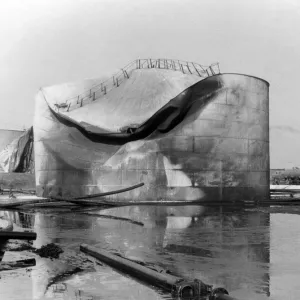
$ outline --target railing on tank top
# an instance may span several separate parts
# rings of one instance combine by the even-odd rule
[[[159,69],[164,69],[182,72],[182,73],[187,74],[192,74],[203,78],[215,75],[220,74],[219,63],[215,63],[208,66],[203,66],[197,63],[171,59],[152,59],[138,59],[130,63],[118,72],[108,79],[98,84],[93,85],[90,89],[87,90],[82,93],[66,99],[64,102],[54,104],[57,110],[58,111],[63,110],[63,112],[68,112],[72,110],[83,106],[96,100],[110,92],[111,90],[120,86],[125,80],[129,79],[129,75],[131,71],[138,69],[150,69],[154,68]]]

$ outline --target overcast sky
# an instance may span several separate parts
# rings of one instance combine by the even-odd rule
[[[133,0],[0,0],[0,104],[0,128],[19,129],[32,125],[34,106],[34,96],[40,87],[59,83],[109,75],[136,58],[158,57],[175,58],[196,62],[206,65],[218,61],[222,72],[235,72],[258,76],[270,82],[271,167],[285,167],[289,164],[300,165],[300,120],[299,116],[300,100],[298,96],[299,76],[300,32],[300,4],[295,0]]]

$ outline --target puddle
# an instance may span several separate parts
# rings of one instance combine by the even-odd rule
[[[300,225],[300,211],[296,207],[252,209],[245,210],[226,208],[212,208],[197,206],[180,207],[176,206],[132,206],[119,208],[78,210],[70,209],[33,209],[21,211],[1,211],[0,215],[13,220],[15,228],[35,230],[38,238],[29,245],[38,248],[50,243],[56,244],[63,250],[58,259],[44,258],[26,249],[23,241],[10,241],[8,251],[4,253],[3,261],[36,258],[36,266],[28,268],[1,272],[0,287],[1,298],[6,299],[113,299],[172,299],[171,296],[154,287],[142,283],[128,276],[125,276],[79,251],[79,245],[83,243],[120,253],[128,258],[155,264],[178,275],[199,279],[208,284],[225,287],[233,297],[246,300],[265,299],[298,299],[300,288],[299,280],[300,268],[297,258],[300,248],[300,235],[298,229]],[[17,251],[23,244],[25,251]]]

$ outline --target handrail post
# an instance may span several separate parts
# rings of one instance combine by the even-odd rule
[[[124,77],[125,79],[125,77],[129,78],[127,71],[123,69],[120,69],[123,71]]]
[[[204,72],[207,71],[201,66],[203,65],[199,65]]]
[[[183,68],[182,64],[180,62],[179,64],[180,68],[183,74],[185,74]]]
[[[93,100],[94,102],[96,98],[95,95],[96,92],[93,92]]]
[[[193,62],[192,64],[193,66],[196,71],[200,77],[202,77],[198,70],[194,64]]]
[[[80,107],[84,106],[83,105],[83,98],[81,99],[81,103]]]
[[[188,62],[187,63],[187,67],[190,73],[192,74],[192,73],[189,67]]]

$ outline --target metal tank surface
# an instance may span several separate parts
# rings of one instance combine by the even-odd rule
[[[210,67],[205,69],[196,64],[165,60],[165,65],[159,60],[150,60],[151,64],[144,68],[139,65],[137,60],[135,67],[122,69],[122,77],[114,76],[111,81],[105,83],[95,80],[88,80],[78,83],[60,85],[41,89],[37,94],[34,124],[35,150],[35,170],[37,194],[44,197],[76,197],[121,189],[143,182],[145,186],[124,193],[106,196],[102,199],[113,202],[172,201],[242,201],[257,198],[269,198],[269,83],[256,77],[239,74],[220,74]]]

